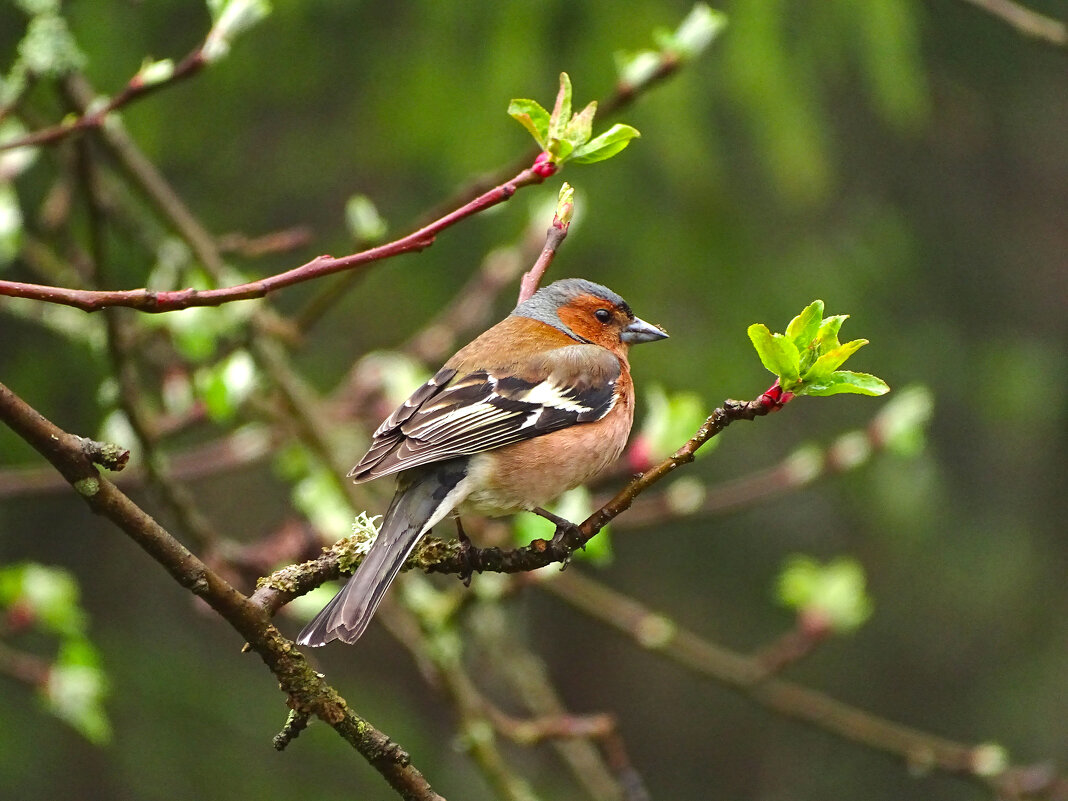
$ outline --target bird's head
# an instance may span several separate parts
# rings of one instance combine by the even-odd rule
[[[582,279],[572,278],[557,281],[540,289],[530,298],[517,306],[512,315],[532,318],[551,325],[578,341],[596,344],[615,351],[630,345],[667,338],[668,334],[658,327],[636,317],[625,300],[607,287]]]

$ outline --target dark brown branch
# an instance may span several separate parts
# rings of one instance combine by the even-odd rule
[[[197,306],[217,306],[229,302],[263,297],[274,291],[323,276],[358,267],[410,252],[420,251],[432,245],[437,234],[461,220],[509,199],[520,187],[542,182],[545,176],[533,169],[524,169],[513,178],[497,186],[470,202],[413,233],[389,243],[341,258],[323,255],[299,267],[269,277],[239,285],[198,291],[192,288],[170,291],[153,291],[146,289],[105,291],[91,291],[0,280],[0,295],[26,298],[72,306],[90,312],[113,306],[126,307],[149,313],[162,313]]]
[[[344,699],[310,666],[302,653],[272,625],[266,612],[228,584],[116,487],[99,473],[82,449],[82,439],[57,427],[0,383],[0,419],[46,458],[65,478],[94,512],[111,520],[156,561],[182,586],[203,599],[247,641],[277,678],[293,709],[322,718],[374,766],[402,797],[414,801],[441,801],[401,748],[350,709]]]

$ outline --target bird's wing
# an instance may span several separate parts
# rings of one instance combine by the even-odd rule
[[[370,449],[348,475],[356,481],[365,481],[425,464],[490,450],[577,424],[599,420],[613,408],[617,399],[617,385],[622,369],[619,359],[606,349],[594,345],[578,344],[552,349],[530,360],[524,370],[486,368],[461,370],[445,367],[411,395],[376,431]]]

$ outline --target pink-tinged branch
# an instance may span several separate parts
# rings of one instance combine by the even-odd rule
[[[567,235],[574,211],[574,190],[566,181],[561,188],[557,207],[552,224],[546,233],[546,240],[542,251],[532,268],[522,276],[517,303],[521,303],[530,298],[537,290],[541,280],[554,258],[556,251]],[[539,156],[539,160],[548,154],[543,153]]]
[[[170,291],[153,291],[145,288],[132,290],[82,290],[0,280],[0,294],[71,306],[90,312],[113,306],[132,308],[147,313],[164,313],[192,307],[216,306],[230,302],[263,297],[274,291],[345,270],[357,268],[405,253],[422,250],[432,245],[438,233],[464,219],[509,199],[520,187],[543,182],[545,176],[533,167],[523,170],[512,179],[493,188],[461,207],[408,235],[392,242],[340,258],[324,255],[294,269],[255,281],[230,287],[202,290],[190,288]]]

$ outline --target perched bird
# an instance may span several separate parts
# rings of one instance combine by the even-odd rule
[[[352,644],[361,636],[388,588],[421,537],[449,513],[499,516],[538,508],[568,490],[582,484],[613,462],[624,449],[633,421],[634,395],[627,354],[629,345],[666,338],[666,332],[636,317],[622,297],[605,287],[582,279],[563,279],[541,289],[504,319],[463,348],[379,426],[368,451],[348,475],[357,483],[398,472],[398,488],[375,539],[359,568],[342,590],[301,632],[297,642],[318,647],[336,639]]]

